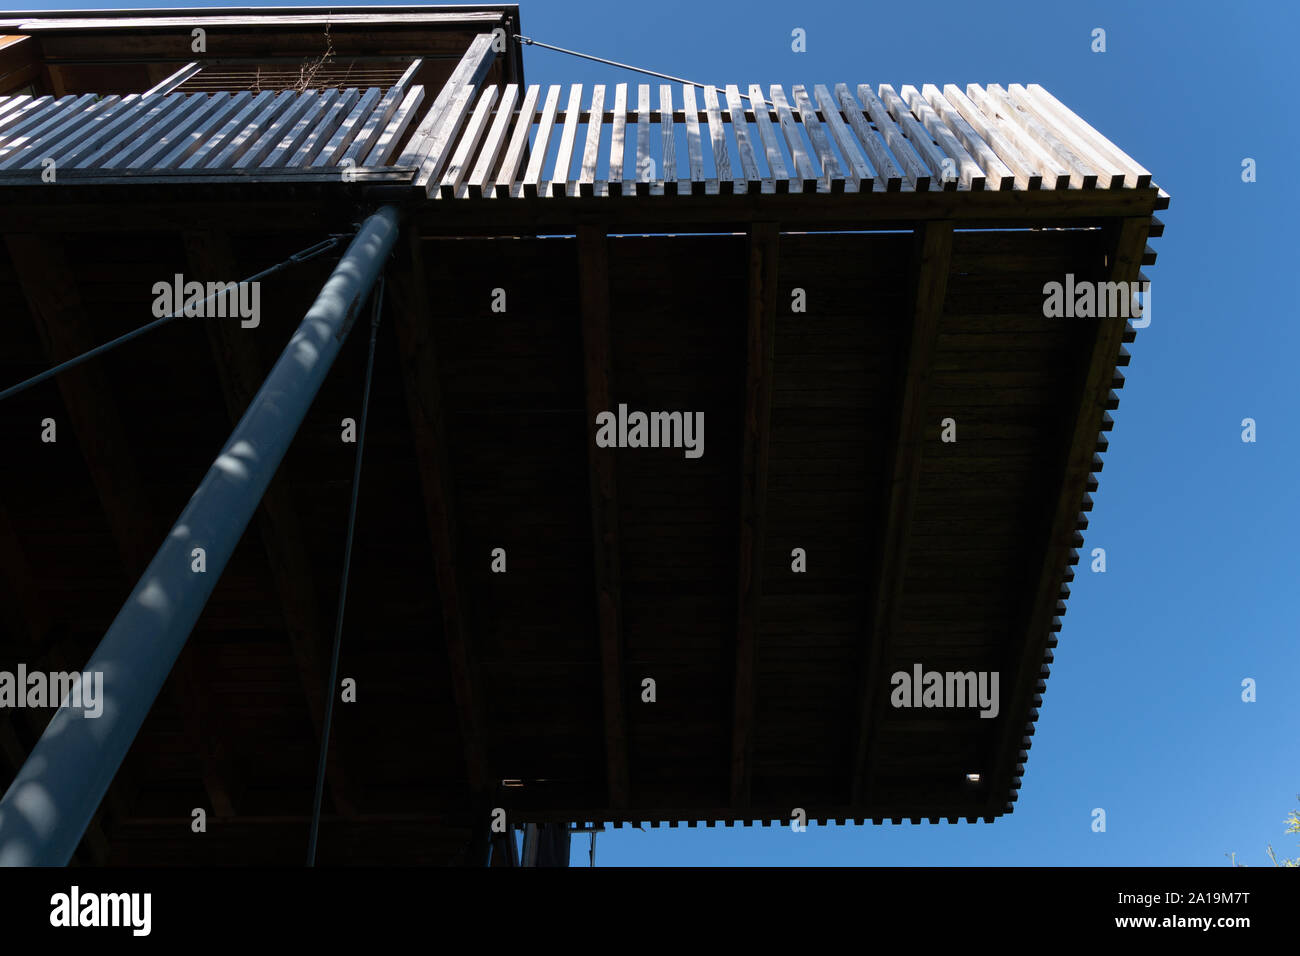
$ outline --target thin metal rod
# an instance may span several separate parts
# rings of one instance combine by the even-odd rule
[[[329,739],[331,730],[348,583],[357,509],[374,361],[384,290],[384,279],[381,273],[372,298],[372,313],[361,417],[358,437],[338,605],[329,679],[326,690],[327,696],[319,755],[307,861],[308,866],[315,866],[320,816],[326,772]]]
[[[686,79],[587,54],[537,41],[531,38],[520,35],[514,35],[514,39],[519,40],[528,45],[536,45],[540,47],[611,66],[692,86],[704,90],[706,85]],[[740,94],[740,98],[749,101],[750,97],[744,94]],[[725,89],[725,86],[715,86],[715,89]]]
[[[171,313],[107,342],[6,389],[0,392],[0,400],[10,397],[99,355],[107,352],[171,321],[184,314],[185,309],[195,309],[215,298],[228,294],[228,290],[215,292],[198,302],[190,301]],[[262,279],[294,264],[307,261],[328,251],[338,244],[339,237],[331,237],[301,251],[279,263],[240,281],[240,285]]]
[[[79,694],[68,694],[0,802],[0,865],[66,865],[138,732],[315,397],[393,247],[399,230],[399,212],[386,205],[364,221],[218,456],[84,668],[98,687],[94,702]]]

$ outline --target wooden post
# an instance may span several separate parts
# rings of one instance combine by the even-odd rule
[[[609,327],[610,303],[607,238],[603,226],[581,226],[578,231],[582,331],[585,357],[587,436],[595,581],[602,668],[603,703],[609,796],[612,808],[627,808],[630,796],[630,777],[626,726],[617,494],[613,450],[596,447],[593,428],[598,413],[612,410],[612,365]]]
[[[878,545],[877,586],[869,612],[869,633],[853,768],[852,805],[862,808],[871,798],[869,786],[884,713],[886,668],[902,590],[913,507],[920,474],[924,425],[923,418],[930,386],[929,379],[951,261],[953,224],[950,220],[923,224],[916,232],[914,248],[912,298],[904,347],[894,429],[892,459],[885,470],[884,531]]]
[[[762,222],[752,225],[749,242],[746,366],[742,438],[736,644],[731,771],[731,806],[740,810],[750,805],[754,727],[755,646],[759,627],[773,380],[776,303],[779,262],[779,229],[776,223]]]
[[[427,291],[426,269],[418,236],[411,232],[406,258],[391,270],[389,286],[401,355],[402,379],[413,431],[426,516],[434,554],[438,594],[469,785],[474,796],[486,792],[488,778],[477,678],[469,625],[464,616],[457,570],[457,533],[455,521],[455,494],[443,423],[443,410],[434,345],[430,332],[433,314]]]

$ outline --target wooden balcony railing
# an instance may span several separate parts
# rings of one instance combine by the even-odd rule
[[[379,88],[294,91],[109,96],[83,95],[0,98],[0,182],[37,181],[52,167],[53,181],[84,180],[110,181],[126,177],[230,177],[273,178],[282,171],[315,172],[338,178],[341,172],[387,166],[425,96],[423,87],[396,85],[385,92]]]
[[[320,177],[415,183],[433,196],[449,199],[638,195],[1138,189],[1152,185],[1145,169],[1038,85],[913,87],[826,85],[782,87],[703,87],[701,105],[694,86],[659,85],[656,104],[649,84],[584,87],[574,83],[562,105],[563,87],[455,85],[422,111],[424,88],[402,82],[388,89],[359,89],[0,98],[0,184],[40,180],[52,164],[56,181],[84,180]]]
[[[633,105],[627,84],[615,85],[610,103],[606,87],[573,84],[561,109],[562,86],[528,87],[521,97],[517,85],[483,88],[471,112],[466,97],[462,116],[448,115],[458,135],[448,161],[423,176],[443,198],[824,192],[1137,188],[1151,185],[1148,172],[1039,86],[900,87],[825,86],[781,88],[751,85],[745,98],[737,85],[702,88],[702,110],[694,86],[659,85],[657,104],[648,84],[637,85]],[[418,142],[406,148],[418,156]]]

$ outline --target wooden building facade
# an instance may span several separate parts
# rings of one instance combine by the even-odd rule
[[[320,847],[321,862],[453,863],[514,858],[489,826],[498,807],[508,823],[679,824],[994,820],[1016,801],[1133,338],[1145,319],[1127,310],[1168,199],[1141,166],[1039,85],[708,87],[658,82],[538,87],[525,83],[517,6],[475,6],[0,14],[0,390],[153,319],[159,281],[235,282],[354,227],[379,204],[399,207],[404,228],[386,278],[339,676],[354,682],[356,700],[336,703]],[[366,323],[343,349],[76,854],[85,863],[298,863],[306,846],[356,448],[343,421],[360,419]],[[74,671],[83,666],[331,270],[329,255],[294,264],[261,283],[258,320],[185,318],[0,403],[0,670]],[[931,672],[999,676],[995,706],[899,706],[895,675]],[[21,767],[52,711],[0,708],[0,792]],[[1047,314],[1051,282],[1110,294],[1105,317]],[[663,426],[664,442],[636,441],[635,412]],[[191,832],[193,809],[207,811],[207,833]]]

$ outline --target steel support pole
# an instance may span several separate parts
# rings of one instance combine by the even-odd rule
[[[102,674],[102,713],[97,717],[65,700],[0,802],[0,865],[66,865],[115,775],[328,372],[393,247],[399,230],[399,215],[393,206],[384,206],[363,223],[218,456],[85,667],[83,674]],[[202,547],[205,570],[198,571],[197,549]]]

